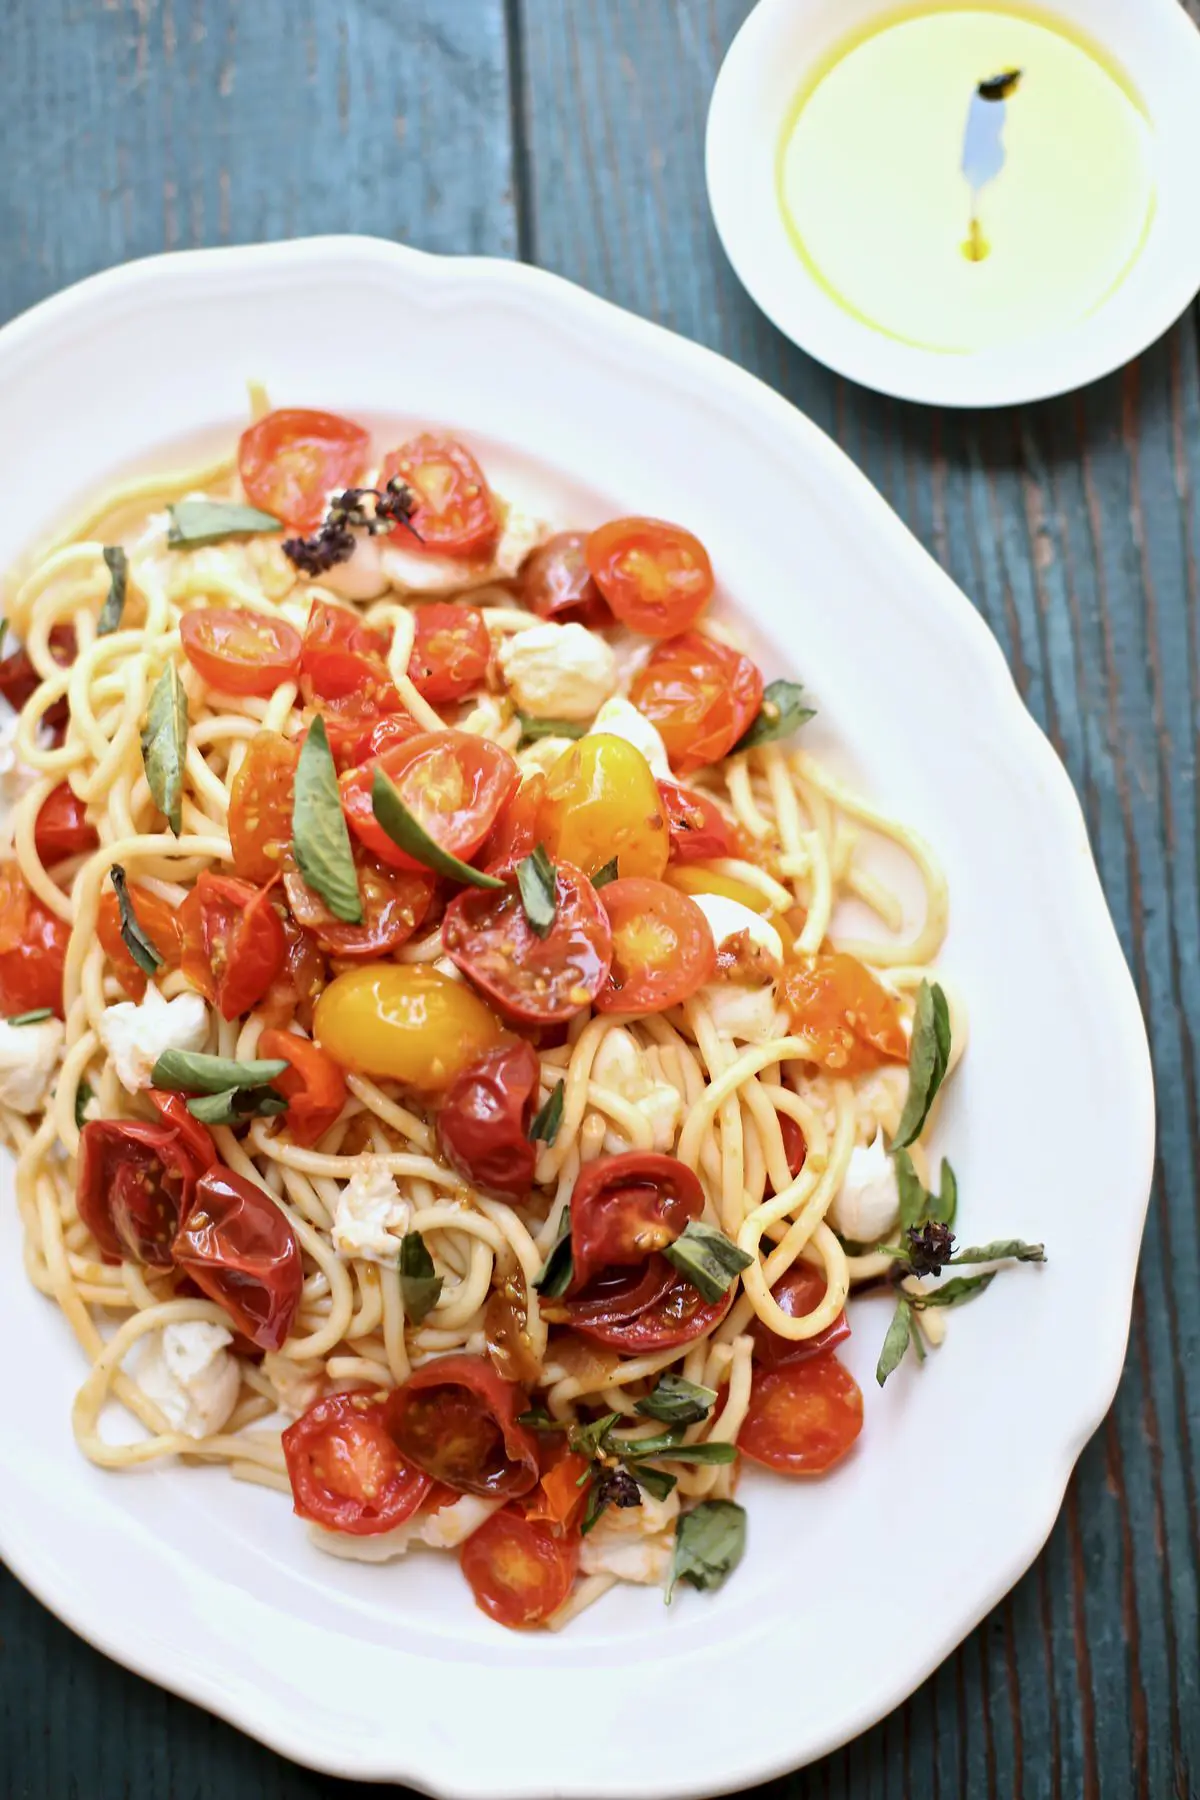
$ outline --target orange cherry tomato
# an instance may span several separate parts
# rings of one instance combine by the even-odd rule
[[[479,1608],[497,1623],[511,1629],[529,1629],[542,1624],[568,1599],[579,1565],[580,1541],[577,1531],[557,1531],[553,1526],[525,1516],[519,1508],[510,1504],[492,1515],[461,1547],[460,1564]]]
[[[387,1431],[384,1405],[365,1393],[335,1393],[317,1401],[281,1435],[296,1514],[331,1530],[357,1536],[370,1536],[391,1530],[413,1516],[430,1495],[434,1485],[428,1476],[405,1462]]]
[[[413,438],[385,457],[379,476],[381,486],[396,477],[410,486],[418,502],[410,520],[412,530],[399,524],[391,535],[404,540],[405,548],[449,557],[483,559],[492,555],[500,533],[500,514],[483,472],[471,452],[457,439],[429,433]]]
[[[448,906],[443,925],[443,943],[454,964],[507,1015],[523,1022],[548,1025],[569,1020],[597,1000],[609,973],[612,937],[601,898],[581,871],[561,862],[556,869],[556,915],[545,936],[538,936],[527,918],[516,880],[499,890],[466,889]]]
[[[240,877],[257,885],[264,885],[281,872],[291,844],[294,779],[300,749],[277,732],[261,731],[251,741],[233,783],[228,821],[234,868]]]
[[[729,753],[752,724],[760,709],[763,691],[762,674],[750,658],[697,632],[687,632],[655,648],[644,667],[634,677],[629,698],[660,731],[674,772],[682,777],[717,761]]]
[[[462,731],[421,732],[340,778],[342,805],[351,829],[366,847],[387,864],[396,868],[419,869],[424,866],[393,842],[374,818],[371,795],[374,770],[377,765],[395,786],[402,801],[432,839],[460,860],[468,860],[484,841],[521,777],[513,758],[487,740]]]
[[[301,646],[302,685],[307,698],[333,703],[341,717],[375,721],[379,715],[400,710],[400,700],[387,668],[388,638],[362,623],[358,615],[348,608],[319,601],[311,606]]]
[[[208,685],[231,694],[270,697],[283,682],[299,677],[301,636],[289,622],[243,608],[207,608],[185,614],[179,627],[183,650],[188,660]]]
[[[34,830],[35,846],[40,862],[48,867],[72,857],[87,853],[99,847],[99,836],[94,826],[88,821],[85,805],[65,782],[51,791],[38,811]]]
[[[737,828],[709,797],[670,781],[658,781],[658,789],[667,813],[670,838],[670,860],[675,863],[685,864],[700,860],[736,857],[740,851]]]
[[[182,969],[186,977],[205,997],[216,1004],[223,1018],[232,1019],[248,1011],[265,995],[284,964],[287,945],[282,924],[267,887],[257,889],[244,881],[203,871],[178,913],[183,937]]]
[[[414,609],[414,640],[407,673],[422,696],[435,706],[459,700],[480,688],[486,677],[491,654],[491,643],[482,612],[468,605],[433,602]]]
[[[749,1328],[754,1344],[754,1361],[761,1369],[771,1369],[787,1363],[807,1361],[834,1348],[851,1334],[844,1309],[830,1325],[809,1339],[793,1340],[776,1335],[762,1320],[755,1318]],[[810,1264],[801,1260],[791,1266],[774,1285],[771,1292],[783,1312],[790,1317],[801,1318],[812,1312],[825,1296],[826,1283],[822,1274]]]
[[[353,960],[381,956],[397,949],[409,939],[428,914],[437,891],[437,878],[427,871],[390,869],[360,849],[355,857],[363,919],[359,925],[338,920],[296,871],[288,871],[283,880],[289,907],[297,921],[312,933],[318,945],[332,957]]]
[[[599,1012],[659,1012],[690,998],[715,973],[716,951],[708,921],[693,899],[664,883],[639,876],[608,883],[599,895],[612,929],[613,955],[609,982],[593,1003]]]
[[[525,1517],[531,1521],[539,1521],[561,1530],[566,1529],[576,1523],[586,1501],[588,1484],[582,1480],[592,1466],[586,1458],[562,1447],[561,1440],[552,1439],[558,1449],[557,1459],[544,1472],[539,1486],[524,1504]]]
[[[668,638],[693,626],[713,594],[714,580],[710,560],[702,543],[684,528],[651,518],[629,517],[611,521],[591,533],[586,546],[587,565],[600,591],[617,618],[633,630],[654,637]]]
[[[524,777],[502,809],[483,847],[479,860],[485,871],[494,874],[506,874],[536,848],[541,839],[540,816],[546,788],[546,777],[538,771]]]
[[[171,1246],[171,1258],[205,1294],[228,1312],[236,1328],[258,1349],[277,1351],[286,1340],[300,1302],[303,1274],[300,1245],[289,1219],[264,1188],[218,1163],[197,1180],[194,1204],[181,1210],[179,1226]]]
[[[767,1371],[755,1370],[748,1410],[738,1435],[738,1448],[751,1459],[785,1474],[808,1476],[824,1474],[845,1456],[862,1430],[863,1398],[856,1381],[831,1350],[803,1361],[787,1361]]]
[[[146,889],[131,884],[127,891],[137,921],[168,969],[178,968],[182,961],[183,947],[180,911]],[[97,935],[103,951],[124,991],[137,1001],[144,995],[147,979],[126,947],[120,930],[120,910],[116,894],[109,889],[101,895],[97,919]]]
[[[616,857],[620,876],[661,877],[667,867],[670,845],[666,810],[644,754],[625,740],[604,732],[590,733],[562,754],[548,773],[539,820],[540,836],[552,858],[573,864],[590,876]]]
[[[368,963],[337,976],[320,996],[314,1015],[314,1035],[321,1048],[345,1069],[393,1079],[424,1093],[442,1093],[462,1070],[500,1042],[503,1034],[499,1019],[468,985],[428,966]]]
[[[810,1039],[814,1061],[838,1074],[854,1078],[888,1060],[906,1062],[910,1051],[898,1002],[861,962],[843,952],[822,952],[786,966],[780,994],[795,1032]]]
[[[540,617],[558,623],[578,622],[591,629],[613,625],[613,616],[589,571],[586,554],[587,534],[579,532],[558,533],[532,551],[523,564],[519,573],[520,597],[524,605]]]
[[[71,927],[48,910],[25,883],[17,863],[10,862],[0,866],[0,1014],[9,1017],[48,1006],[59,1018],[63,1018],[63,974]]]
[[[340,1068],[310,1040],[286,1031],[268,1028],[259,1035],[257,1056],[264,1059],[283,1059],[291,1066],[272,1083],[289,1101],[285,1124],[294,1142],[305,1147],[313,1145],[337,1119],[346,1101],[347,1088]]]
[[[527,1403],[524,1389],[500,1376],[486,1357],[458,1352],[423,1363],[387,1401],[388,1427],[404,1457],[456,1492],[508,1499],[528,1493],[540,1479],[535,1435],[517,1420]]]
[[[367,431],[350,420],[331,413],[305,409],[282,409],[270,413],[245,430],[239,442],[238,463],[243,487],[251,504],[277,517],[294,530],[308,533],[324,520],[328,494],[358,483],[366,467],[370,439]]]

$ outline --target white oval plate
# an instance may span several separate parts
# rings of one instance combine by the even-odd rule
[[[25,1283],[11,1191],[0,1215],[0,1317],[27,1364],[6,1398],[7,1471],[0,1487],[0,1553],[47,1606],[109,1655],[302,1761],[341,1775],[393,1779],[472,1800],[699,1795],[740,1788],[818,1756],[867,1727],[910,1693],[1018,1578],[1048,1536],[1075,1458],[1111,1402],[1122,1364],[1152,1161],[1153,1101],[1146,1037],[1067,775],[1019,700],[996,643],[968,603],[837,448],[775,393],[725,361],[547,275],[510,263],[432,258],[371,240],[349,238],[161,257],[97,277],[38,307],[0,333],[6,429],[0,442],[0,553],[6,563],[49,523],[50,508],[188,436],[232,434],[243,414],[245,376],[262,378],[278,402],[446,422],[471,434],[497,484],[585,522],[628,508],[682,520],[704,534],[726,598],[750,616],[772,671],[802,674],[821,709],[810,742],[923,832],[946,859],[954,918],[944,964],[971,1001],[973,1043],[949,1102],[943,1136],[961,1178],[963,1228],[977,1241],[1013,1233],[1047,1240],[1050,1265],[1004,1275],[982,1303],[955,1316],[947,1346],[920,1371],[902,1368],[881,1395],[871,1376],[887,1315],[865,1302],[848,1352],[867,1399],[862,1446],[832,1480],[809,1485],[748,1473],[749,1547],[744,1565],[719,1595],[618,1590],[560,1636],[507,1634],[477,1612],[453,1562],[429,1556],[380,1569],[335,1562],[311,1548],[283,1498],[205,1469],[99,1472],[76,1453],[67,1416],[83,1365],[63,1319]],[[936,1516],[944,1581],[914,1590],[909,1571],[929,1516]]]

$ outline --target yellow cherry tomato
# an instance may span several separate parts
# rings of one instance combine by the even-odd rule
[[[785,956],[791,953],[795,932],[787,916],[775,910],[767,896],[747,882],[718,872],[703,862],[675,864],[667,870],[666,881],[688,895],[713,894],[732,899],[767,918],[780,935]]]
[[[375,1077],[390,1078],[426,1092],[440,1092],[468,1065],[502,1041],[504,1030],[499,1020],[472,989],[432,968],[375,962],[339,975],[325,988],[314,1011],[314,1036],[320,1048],[345,1069]]]
[[[619,876],[663,877],[669,854],[669,830],[666,812],[653,775],[643,753],[623,739],[605,734],[587,735],[561,757],[548,774],[538,827],[550,858],[572,863],[590,876],[616,856]]]

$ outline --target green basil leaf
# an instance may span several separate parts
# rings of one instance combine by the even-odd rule
[[[630,1470],[639,1485],[654,1498],[660,1501],[665,1500],[677,1485],[677,1477],[647,1464],[634,1464]]]
[[[555,1142],[562,1123],[565,1093],[565,1081],[560,1079],[530,1123],[528,1137],[531,1142],[541,1141],[551,1146]]]
[[[752,1257],[738,1248],[723,1232],[692,1219],[678,1239],[664,1248],[663,1253],[672,1264],[682,1272],[705,1299],[712,1304],[722,1299],[739,1273],[753,1261]]]
[[[167,508],[170,519],[167,540],[170,547],[192,547],[222,541],[226,538],[280,532],[283,528],[282,520],[254,507],[230,502],[197,499],[179,501]]]
[[[435,1265],[421,1233],[417,1231],[408,1231],[401,1240],[398,1262],[400,1289],[406,1317],[415,1325],[421,1324],[437,1303],[443,1288],[443,1277],[435,1273]]]
[[[559,1299],[566,1291],[573,1277],[573,1261],[570,1224],[570,1204],[564,1207],[559,1221],[558,1236],[534,1282],[534,1287],[544,1299]]]
[[[517,1416],[517,1423],[542,1432],[557,1431],[566,1431],[572,1428],[568,1421],[554,1420],[544,1408],[532,1408]]]
[[[504,880],[474,868],[444,849],[427,833],[404,803],[396,789],[380,769],[375,767],[372,789],[372,806],[376,821],[391,840],[424,866],[453,880],[487,889],[500,889],[506,885]]]
[[[546,938],[552,929],[556,918],[556,872],[543,846],[539,845],[532,853],[522,859],[517,868],[518,885],[526,918],[531,928],[539,938]]]
[[[81,1130],[86,1120],[86,1108],[94,1096],[93,1090],[87,1080],[81,1080],[77,1088],[74,1107],[74,1115],[76,1127]]]
[[[214,1095],[223,1094],[226,1090],[249,1089],[266,1086],[290,1067],[284,1059],[262,1059],[242,1061],[172,1048],[162,1053],[155,1062],[151,1075],[151,1085],[158,1089]]]
[[[951,1048],[951,1036],[948,1007],[943,990],[937,985],[922,981],[917,997],[910,1048],[908,1094],[892,1146],[893,1150],[906,1148],[918,1138],[947,1071]]]
[[[914,1333],[914,1325],[912,1308],[909,1300],[902,1297],[898,1301],[883,1344],[876,1371],[877,1382],[882,1387],[889,1376],[902,1361]]]
[[[141,738],[142,755],[148,784],[156,807],[165,816],[174,835],[180,836],[183,780],[189,722],[187,697],[175,665],[168,662],[151,692],[146,725]]]
[[[187,1109],[196,1119],[207,1125],[233,1125],[252,1117],[277,1115],[287,1110],[288,1102],[284,1096],[271,1090],[231,1088],[220,1092],[190,1097],[186,1100]]]
[[[618,878],[619,873],[618,858],[614,856],[590,877],[592,886],[597,889],[602,888]]]
[[[614,1425],[618,1423],[621,1415],[614,1411],[584,1425],[573,1425],[569,1434],[569,1445],[572,1451],[590,1460],[594,1460],[607,1450],[606,1440]]]
[[[127,885],[125,870],[121,865],[113,865],[110,870],[110,879],[118,900],[121,933],[124,944],[139,969],[145,974],[152,977],[162,965],[163,959],[137,919]]]
[[[679,1520],[676,1531],[674,1554],[664,1597],[669,1605],[677,1582],[683,1580],[700,1590],[717,1590],[739,1564],[744,1554],[746,1534],[746,1511],[735,1502],[725,1500],[703,1501]]]
[[[972,1247],[959,1251],[949,1259],[951,1264],[972,1264],[1004,1259],[1011,1259],[1021,1262],[1043,1263],[1047,1260],[1043,1243],[1031,1244],[1019,1239],[995,1241],[979,1247]]]
[[[957,1207],[957,1181],[950,1163],[944,1160],[941,1166],[940,1191],[937,1195],[924,1187],[906,1150],[893,1148],[892,1153],[900,1205],[900,1223],[902,1230],[915,1229],[929,1221],[952,1225]]]
[[[948,1226],[953,1224],[957,1208],[957,1180],[951,1165],[944,1158],[941,1167],[940,1192],[935,1202],[931,1201],[928,1216]]]
[[[635,1411],[641,1415],[679,1426],[685,1426],[702,1421],[709,1416],[717,1398],[716,1391],[693,1383],[676,1374],[666,1373],[660,1377],[652,1392],[635,1403]]]
[[[736,1459],[737,1449],[735,1444],[727,1442],[711,1442],[670,1446],[656,1449],[650,1448],[652,1440],[645,1440],[644,1444],[619,1452],[625,1460],[638,1464],[650,1460],[660,1460],[702,1465],[727,1465]],[[611,1447],[616,1450],[618,1441],[614,1439]]]
[[[363,916],[356,869],[347,825],[342,809],[336,772],[323,719],[318,715],[312,722],[301,750],[295,774],[292,818],[293,848],[299,870],[306,883],[318,892],[336,918],[350,924],[362,923]]]
[[[103,557],[110,574],[110,590],[99,615],[97,623],[97,636],[108,635],[120,628],[127,591],[128,559],[124,550],[120,545],[103,547]]]
[[[938,1307],[950,1307],[969,1301],[985,1291],[999,1271],[992,1270],[974,1277],[958,1277],[945,1282],[931,1291],[912,1296],[912,1304],[921,1309],[931,1306]]]
[[[538,718],[517,709],[516,716],[521,726],[521,743],[523,744],[550,737],[563,737],[577,739],[586,734],[588,727],[585,723],[567,720]]]
[[[16,1015],[9,1016],[4,1022],[13,1027],[18,1027],[41,1022],[53,1017],[53,1010],[48,1007],[41,1007]]]
[[[815,710],[806,706],[802,700],[803,689],[800,684],[781,679],[767,685],[758,715],[734,747],[733,754],[788,736],[815,715]]]

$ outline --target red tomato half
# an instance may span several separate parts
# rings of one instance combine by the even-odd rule
[[[810,1476],[824,1473],[844,1457],[863,1429],[863,1397],[853,1377],[830,1350],[806,1361],[789,1361],[763,1372],[755,1371],[748,1410],[738,1435],[738,1448],[751,1459],[786,1474]]]
[[[590,573],[586,556],[587,533],[566,532],[555,535],[530,553],[520,569],[520,598],[525,606],[542,618],[558,623],[578,622],[591,629],[613,624],[613,616]]]
[[[239,442],[238,463],[242,483],[250,503],[278,518],[296,531],[311,532],[323,521],[328,494],[359,483],[365,469],[369,447],[369,434],[354,422],[331,413],[304,409],[284,409],[271,412],[244,431]]]
[[[21,711],[40,684],[42,678],[25,649],[21,647],[0,660],[0,693],[17,712]],[[74,627],[65,625],[56,625],[51,628],[48,639],[51,658],[61,667],[72,665],[77,653],[77,643]],[[69,715],[68,701],[65,695],[47,708],[42,717],[43,724],[55,734],[56,742],[61,741]]]
[[[688,895],[649,877],[629,877],[609,883],[601,891],[601,899],[612,929],[613,956],[609,983],[595,999],[595,1008],[602,1012],[641,1013],[662,1011],[691,997],[715,972],[716,950],[705,914]]]
[[[388,640],[384,635],[366,626],[350,608],[318,601],[310,609],[301,646],[301,667],[305,697],[332,703],[345,720],[374,722],[379,715],[399,710],[400,701],[387,667]]]
[[[657,785],[667,813],[670,836],[670,861],[680,863],[735,857],[740,853],[737,830],[711,798],[673,782],[659,781]]]
[[[439,846],[461,860],[469,860],[488,835],[500,811],[521,779],[512,757],[488,741],[462,731],[422,732],[340,778],[342,804],[350,827],[367,848],[392,867],[418,869],[424,866],[397,846],[375,820],[371,799],[374,770],[377,765],[394,785],[407,808]]]
[[[247,1012],[265,995],[284,964],[287,945],[281,920],[271,900],[269,887],[258,889],[238,879],[202,872],[178,914],[183,937],[182,969],[188,979],[228,1020]]]
[[[537,1151],[526,1135],[537,1104],[540,1072],[539,1060],[531,1045],[523,1040],[498,1047],[462,1071],[447,1089],[437,1123],[440,1146],[449,1164],[474,1185],[518,1197],[527,1194],[532,1184]]]
[[[185,1209],[172,1245],[173,1259],[207,1296],[226,1309],[236,1326],[259,1350],[278,1350],[287,1338],[300,1301],[303,1276],[300,1244],[288,1219],[263,1188],[219,1164],[198,1179],[193,1205]]]
[[[403,1461],[387,1429],[385,1405],[364,1393],[337,1393],[317,1401],[281,1435],[296,1514],[333,1531],[367,1537],[388,1531],[413,1516],[432,1491],[431,1478]]]
[[[49,867],[67,859],[90,852],[99,846],[99,836],[94,826],[88,821],[85,805],[65,782],[51,791],[38,811],[34,832],[36,852],[43,865]]]
[[[423,731],[421,727],[404,709],[381,713],[375,709],[373,702],[361,703],[358,696],[352,694],[341,700],[322,702],[319,708],[336,768],[340,775]]]
[[[388,1427],[403,1456],[455,1492],[512,1499],[531,1490],[539,1480],[537,1445],[533,1433],[517,1423],[517,1416],[527,1405],[522,1388],[501,1378],[486,1358],[463,1353],[440,1357],[424,1364],[388,1397],[387,1408]]]
[[[0,1014],[7,1017],[48,1006],[59,1018],[63,1018],[63,974],[71,927],[46,908],[24,881],[17,862],[0,865]]]
[[[585,875],[565,862],[556,869],[556,913],[546,937],[537,936],[527,918],[515,878],[501,890],[464,889],[447,907],[442,938],[447,952],[464,974],[510,1016],[525,1023],[554,1024],[572,1018],[595,1001],[608,976],[612,949],[611,933],[601,898]]]
[[[541,1625],[567,1600],[579,1566],[580,1541],[577,1531],[560,1532],[549,1524],[525,1516],[519,1508],[508,1505],[490,1517],[461,1547],[460,1564],[479,1608],[498,1624],[514,1629],[526,1629]]]
[[[763,692],[762,674],[750,658],[692,630],[657,647],[633,680],[629,698],[656,726],[664,741],[673,770],[682,777],[726,756],[754,722],[761,705]]]
[[[347,1088],[340,1068],[310,1040],[294,1033],[269,1028],[260,1034],[256,1055],[262,1059],[283,1059],[291,1066],[271,1083],[288,1099],[289,1105],[283,1120],[293,1141],[303,1146],[313,1145],[339,1117],[347,1097]]]
[[[183,950],[180,912],[147,889],[131,884],[127,890],[134,915],[168,970],[181,965]],[[145,991],[147,978],[126,947],[121,933],[119,904],[115,893],[110,888],[101,895],[97,918],[97,936],[104,953],[124,991],[133,999],[140,1000]]]
[[[264,885],[281,872],[291,845],[294,781],[300,748],[276,732],[262,731],[252,738],[232,785],[228,820],[234,867],[238,876],[257,885]]]
[[[572,1255],[574,1272],[571,1293],[576,1294],[606,1268],[639,1266],[678,1237],[690,1221],[701,1218],[704,1206],[703,1190],[697,1176],[686,1165],[671,1156],[649,1152],[633,1151],[601,1158],[584,1166],[575,1182],[570,1201]]]
[[[651,518],[630,517],[614,520],[592,532],[586,546],[587,563],[596,584],[615,615],[633,630],[654,637],[670,637],[692,627],[711,597],[714,585],[712,568],[705,548],[693,534],[678,526]]]
[[[719,1302],[707,1302],[684,1274],[674,1271],[664,1257],[654,1256],[635,1285],[628,1282],[618,1284],[599,1278],[581,1295],[563,1303],[571,1328],[579,1335],[618,1351],[638,1355],[681,1346],[707,1334],[721,1321],[733,1303],[736,1283]]]
[[[300,669],[301,635],[287,621],[241,608],[208,608],[186,614],[180,624],[181,645],[188,660],[209,686],[231,694],[270,697],[281,683],[298,678]]]
[[[411,488],[418,502],[411,519],[412,531],[399,524],[391,535],[404,540],[405,548],[451,557],[481,559],[490,556],[499,538],[500,515],[483,472],[470,451],[459,440],[434,434],[422,434],[385,456],[379,478],[381,487],[397,476]]]
[[[803,1362],[834,1348],[851,1334],[844,1309],[830,1325],[810,1339],[792,1340],[777,1335],[756,1317],[748,1329],[754,1341],[754,1360],[761,1368],[768,1369],[794,1362]],[[803,1317],[813,1311],[826,1294],[826,1283],[822,1274],[810,1264],[801,1260],[794,1264],[776,1282],[771,1291],[782,1311],[790,1317]]]
[[[437,890],[437,879],[430,872],[387,868],[361,850],[355,856],[363,921],[357,925],[338,920],[295,870],[284,877],[284,888],[292,913],[329,955],[344,959],[359,959],[387,955],[407,941],[428,914]]]
[[[159,1125],[107,1120],[86,1122],[81,1129],[77,1171],[77,1204],[79,1215],[108,1259],[121,1260],[127,1258],[157,1268],[171,1267],[174,1260],[172,1248],[181,1217],[191,1209],[200,1177],[205,1173],[211,1141],[197,1153],[197,1133],[174,1122]]]
[[[408,668],[408,676],[425,699],[435,705],[457,701],[477,690],[486,678],[492,647],[482,612],[469,605],[434,602],[416,607],[414,614],[414,641]]]

